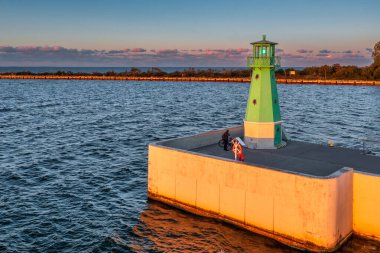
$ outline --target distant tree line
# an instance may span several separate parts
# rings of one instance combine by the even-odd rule
[[[380,42],[377,42],[372,52],[373,63],[369,66],[364,67],[350,66],[343,66],[339,64],[335,64],[331,66],[325,65],[317,67],[307,67],[301,70],[296,70],[292,68],[282,69],[276,70],[276,78],[283,78],[306,79],[335,79],[346,80],[350,79],[363,80],[380,80]],[[192,68],[187,68],[182,71],[166,72],[156,67],[154,67],[146,71],[142,71],[137,68],[131,68],[130,70],[123,72],[118,72],[110,71],[105,73],[95,72],[90,73],[84,72],[59,71],[55,72],[35,73],[29,71],[2,73],[4,75],[10,74],[21,75],[40,75],[47,76],[51,75],[66,76],[119,76],[142,77],[195,77],[218,78],[248,78],[252,75],[250,69],[237,70],[225,69],[211,69],[203,70]]]
[[[343,80],[347,79],[366,80],[380,80],[380,42],[377,42],[374,47],[372,53],[373,63],[369,66],[364,67],[350,66],[342,66],[339,64],[335,64],[331,66],[325,65],[317,67],[307,67],[302,70],[296,70],[291,68],[284,70],[285,69],[280,69],[276,71],[276,76],[281,78],[310,79],[338,79]],[[295,72],[295,75],[291,75],[293,70]]]
[[[156,67],[151,68],[146,71],[142,71],[138,68],[132,67],[129,71],[121,72],[117,72],[111,71],[103,73],[99,72],[80,72],[62,71],[52,72],[34,73],[30,71],[14,72],[1,73],[4,75],[29,75],[50,76],[54,75],[59,76],[119,76],[123,77],[127,76],[132,77],[198,77],[221,78],[233,78],[250,77],[251,71],[250,69],[239,70],[221,69],[211,69],[203,70],[192,68],[188,68],[181,71],[166,72]]]

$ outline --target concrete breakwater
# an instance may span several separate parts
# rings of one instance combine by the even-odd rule
[[[331,252],[337,249],[353,234],[370,238],[376,240],[380,240],[380,191],[379,187],[380,179],[379,157],[361,155],[360,151],[336,147],[332,148],[316,144],[297,142],[289,142],[287,148],[276,150],[245,150],[246,162],[234,161],[232,152],[226,152],[216,144],[225,129],[180,138],[163,141],[149,145],[148,176],[148,197],[196,214],[216,218],[249,230],[272,238],[291,246],[316,252]],[[232,137],[244,135],[243,125],[229,129]]]
[[[43,79],[66,80],[109,80],[140,81],[173,81],[206,82],[244,82],[248,83],[251,81],[250,78],[219,78],[197,77],[141,77],[119,76],[78,76],[74,75],[70,76],[48,75],[0,75],[0,79]],[[332,80],[310,79],[276,79],[276,82],[280,84],[309,84],[332,85],[346,85],[369,86],[380,86],[380,81],[366,80]]]

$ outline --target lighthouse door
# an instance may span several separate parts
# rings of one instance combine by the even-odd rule
[[[275,146],[280,145],[282,140],[282,133],[281,124],[277,124],[273,127],[275,127],[274,144]]]

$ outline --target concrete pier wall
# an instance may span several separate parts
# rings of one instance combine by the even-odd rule
[[[149,146],[148,187],[149,197],[201,215],[215,217],[276,239],[289,245],[316,251],[333,250],[351,234],[352,228],[352,194],[353,176],[352,169],[343,168],[339,171],[326,178],[311,177],[250,165],[221,158],[198,154],[178,149],[182,145],[173,140]],[[207,138],[193,137],[191,147],[197,147],[197,140],[201,141],[200,147]]]
[[[353,202],[353,230],[356,234],[368,237],[375,239],[380,240],[380,176],[376,175],[356,172],[354,173]]]

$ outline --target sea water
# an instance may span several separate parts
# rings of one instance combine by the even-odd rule
[[[250,84],[242,83],[155,82],[38,80],[0,80],[0,252],[221,252],[298,252],[272,240],[218,221],[189,214],[156,202],[147,201],[147,145],[153,142],[242,124]],[[363,139],[368,139],[365,148],[380,156],[380,148],[376,140],[380,140],[380,87],[300,85],[278,85],[279,96],[284,125],[288,138],[327,145],[328,140],[333,140],[337,146],[359,149],[363,148]],[[354,238],[346,243],[340,252],[380,252],[380,243]]]

